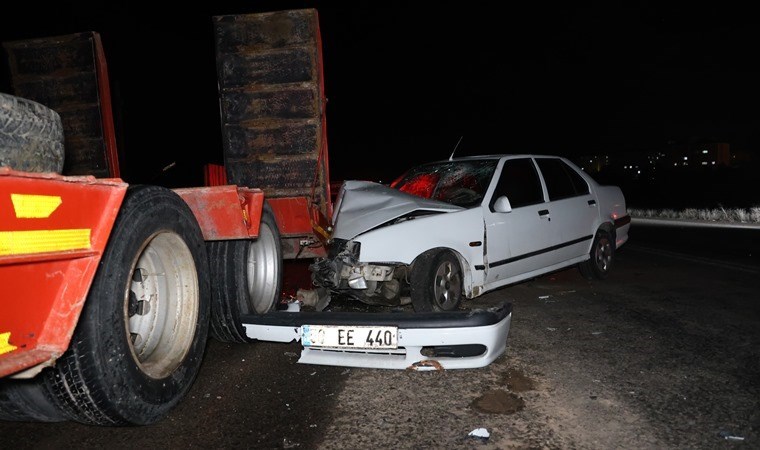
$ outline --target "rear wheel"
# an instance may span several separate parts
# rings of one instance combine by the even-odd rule
[[[578,266],[579,270],[584,277],[589,280],[597,279],[602,280],[607,277],[612,267],[614,259],[614,244],[611,236],[609,232],[600,229],[597,233],[593,242],[590,252],[590,259],[579,264]]]
[[[411,273],[410,294],[414,310],[419,312],[436,311],[452,311],[458,309],[462,299],[463,291],[462,271],[458,259],[454,253],[449,250],[441,249],[434,249],[426,252],[416,258],[412,266]]]
[[[186,394],[198,373],[207,339],[210,301],[206,248],[198,225],[190,209],[180,197],[168,189],[152,186],[136,186],[129,189],[115,224],[69,348],[51,371],[46,372],[46,383],[58,407],[71,420],[94,425],[138,425],[154,423],[164,417]]]
[[[13,421],[56,422],[66,421],[66,418],[50,399],[45,387],[42,374],[32,379],[13,379],[7,378],[0,380],[0,420]]]
[[[282,282],[282,261],[280,235],[271,209],[268,204],[264,204],[260,225],[259,236],[253,240],[214,241],[208,243],[209,256],[212,278],[214,282],[212,289],[213,299],[212,308],[211,331],[213,337],[222,342],[240,343],[249,342],[242,324],[242,317],[251,314],[263,314],[273,310],[280,299]]]

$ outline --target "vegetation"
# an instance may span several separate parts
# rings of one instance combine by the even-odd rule
[[[671,209],[645,209],[629,208],[629,214],[635,218],[674,219],[720,222],[741,223],[756,223],[760,224],[760,206],[756,206],[749,208],[725,208],[721,206],[715,208],[702,209],[692,208],[686,208],[681,210]]]

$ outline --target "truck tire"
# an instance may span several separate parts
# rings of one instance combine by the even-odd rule
[[[271,207],[265,203],[262,213],[259,236],[252,240],[213,241],[208,243],[211,276],[214,281],[212,288],[212,302],[211,335],[218,341],[232,343],[245,343],[251,341],[246,335],[242,322],[242,316],[254,314],[264,314],[274,309],[281,296],[282,276],[282,257],[280,235]]]
[[[47,393],[42,376],[38,376],[31,379],[13,379],[7,378],[0,380],[0,420],[11,421],[36,422],[58,422],[65,421],[66,417],[57,408]]]
[[[0,167],[6,166],[16,170],[32,172],[54,172],[59,174],[63,171],[64,157],[64,140],[62,123],[59,114],[53,110],[36,102],[0,92]]]
[[[199,370],[207,341],[210,310],[210,296],[207,253],[199,225],[187,204],[174,191],[156,186],[132,186],[128,190],[112,231],[69,348],[46,375],[46,383],[57,405],[70,420],[92,425],[142,425],[154,423],[163,418],[189,391]]]

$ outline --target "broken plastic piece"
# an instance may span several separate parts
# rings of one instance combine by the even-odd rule
[[[719,436],[727,440],[738,441],[743,441],[744,437],[733,435],[729,432],[725,431],[720,431]]]
[[[484,439],[488,439],[490,436],[489,432],[484,428],[478,428],[473,430],[467,435],[470,437],[474,437]]]
[[[304,305],[313,307],[317,304],[319,297],[317,291],[315,290],[298,289],[296,295],[297,300],[303,303]]]
[[[441,371],[445,369],[438,361],[434,360],[421,360],[423,361],[418,361],[409,366],[408,370],[418,370],[423,367],[427,368],[428,367],[432,367],[436,370]]]

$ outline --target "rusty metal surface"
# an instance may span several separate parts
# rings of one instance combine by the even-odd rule
[[[229,183],[262,189],[267,198],[290,197],[309,197],[323,215],[329,216],[327,145],[325,123],[325,102],[318,14],[313,8],[259,14],[214,16],[215,39],[225,165]]]
[[[205,241],[236,239],[245,239],[258,236],[264,198],[262,191],[257,189],[245,189],[230,185],[223,185],[210,187],[173,189],[188,204],[200,226]]]
[[[269,186],[263,189],[268,198],[306,196],[310,197],[311,186],[303,186],[303,173],[315,172],[317,165],[313,159],[307,158],[265,161],[258,159],[248,162],[239,162],[227,168],[228,179],[235,179],[249,175],[252,171],[257,173],[254,186]],[[248,186],[247,183],[236,183],[243,186]]]
[[[2,43],[8,55],[14,94],[36,101],[55,110],[61,117],[64,129],[65,148],[64,175],[91,175],[102,178],[119,176],[118,163],[106,66],[99,35],[93,31],[68,35]]]

